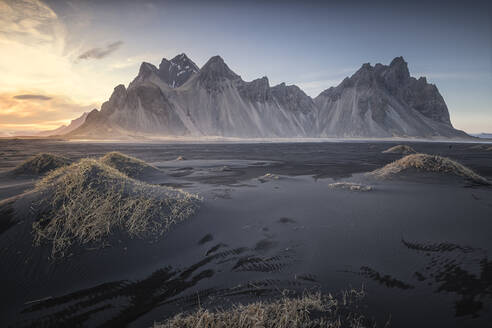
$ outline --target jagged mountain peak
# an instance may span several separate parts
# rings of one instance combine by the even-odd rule
[[[224,61],[223,58],[217,55],[210,58],[203,66],[200,71],[200,76],[202,81],[216,81],[224,79],[228,79],[232,80],[240,78],[240,76],[233,72]]]
[[[183,66],[183,67],[190,66],[190,69],[193,69],[196,73],[199,69],[198,66],[184,53],[180,53],[182,54],[177,55],[173,58],[172,58],[170,62]]]
[[[126,89],[124,84],[120,84],[115,87],[113,92],[115,93],[119,93],[127,91],[126,90]]]
[[[309,96],[301,89],[296,85],[287,85],[283,82],[275,86],[270,89],[272,94],[275,99],[286,108],[292,111],[299,111],[307,113],[312,110],[315,106],[313,99]]]
[[[199,71],[199,69],[197,65],[183,53],[182,53],[169,60],[163,58],[159,66],[158,72],[158,76],[168,85],[173,88],[179,87],[189,80],[191,77]]]
[[[249,82],[245,82],[237,87],[242,96],[246,99],[257,102],[266,102],[270,100],[270,87],[268,78],[266,76],[253,80]]]
[[[384,77],[387,82],[392,83],[403,84],[407,82],[410,77],[410,75],[407,62],[401,56],[393,59],[390,64]]]
[[[403,56],[397,56],[399,57],[395,57],[391,62],[389,66],[392,67],[403,66],[407,68],[408,68],[408,63],[404,60]]]
[[[179,71],[188,70],[190,70],[196,73],[199,69],[197,65],[184,53],[180,53],[182,54],[177,55],[170,60],[163,58],[159,66],[159,71],[169,70],[172,68]]]
[[[153,76],[157,76],[159,72],[159,71],[156,66],[150,63],[146,62],[142,62],[140,66],[138,74],[130,84],[129,87],[130,88],[140,83],[150,80]]]
[[[196,64],[183,53],[182,53],[169,60],[163,58],[158,68],[152,64],[147,62],[142,62],[137,76],[130,84],[130,88],[142,83],[149,81],[162,86],[161,81],[173,89],[179,87],[189,80],[192,75],[197,73],[199,70]]]
[[[438,90],[424,78],[415,79],[409,75],[408,66],[403,57],[396,57],[389,65],[365,63],[350,77],[345,78],[338,86],[329,88],[313,99],[297,86],[281,83],[271,87],[267,76],[247,82],[231,70],[220,56],[211,57],[200,70],[183,52],[170,60],[164,58],[158,68],[148,63],[142,63],[138,76],[127,89],[122,85],[117,86],[108,101],[103,104],[100,111],[89,114],[84,124],[70,135],[77,136],[123,134],[137,134],[251,137],[389,137],[393,136],[432,137],[467,137],[464,133],[454,129],[450,122],[447,107]]]
[[[292,92],[301,93],[307,96],[296,84],[288,85],[284,82],[282,82],[272,87],[272,90],[280,92]]]
[[[142,62],[140,67],[138,75],[143,76],[143,75],[147,75],[151,73],[156,73],[158,70],[156,66],[150,63],[146,62]]]
[[[100,113],[100,111],[96,109],[92,109],[88,114],[86,117],[86,121],[87,123],[96,122],[98,120]]]
[[[352,132],[368,135],[420,135],[424,136],[447,135],[463,135],[461,132],[454,130],[451,124],[447,107],[437,88],[424,78],[416,79],[410,76],[407,62],[401,57],[395,57],[389,65],[377,64],[373,66],[364,63],[359,70],[349,78],[344,79],[337,87],[328,89],[322,92],[315,100],[318,106],[329,114],[327,120],[333,121],[337,116],[338,124],[331,122],[326,129],[328,134],[333,133],[339,135],[353,129],[367,129],[366,131]],[[370,118],[372,122],[368,124],[364,123]]]

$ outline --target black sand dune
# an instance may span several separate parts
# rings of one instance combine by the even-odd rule
[[[41,175],[58,168],[69,165],[73,162],[66,157],[49,153],[40,153],[28,159],[13,169],[11,173],[15,175]]]
[[[484,185],[490,185],[490,182],[485,178],[479,175],[472,170],[461,164],[451,159],[435,155],[421,154],[414,154],[412,155],[408,155],[377,170],[370,173],[373,176],[380,178],[386,178],[396,176],[405,171],[413,169],[424,172],[431,172],[458,176],[462,177],[474,183]]]
[[[113,168],[123,173],[132,178],[137,178],[161,173],[158,169],[151,165],[150,165],[143,161],[138,159],[131,156],[126,155],[119,152],[109,152],[99,159],[100,162]]]
[[[22,217],[18,220],[33,221],[32,226],[35,244],[50,243],[52,250],[52,256],[64,256],[70,249],[74,242],[81,245],[102,243],[104,239],[114,231],[125,231],[131,236],[148,237],[155,235],[162,235],[173,224],[181,221],[192,215],[197,207],[198,197],[189,193],[160,186],[154,186],[134,180],[117,170],[99,161],[91,159],[84,159],[71,165],[54,170],[36,184],[35,188],[24,196],[19,196],[15,202],[27,203],[26,197],[30,204],[29,217]],[[12,207],[11,202],[0,202],[0,207]],[[128,170],[128,164],[122,168]]]
[[[388,148],[381,153],[403,154],[406,154],[404,155],[415,153],[417,152],[411,147],[407,145],[398,145]]]

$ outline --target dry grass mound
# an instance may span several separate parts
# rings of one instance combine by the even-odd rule
[[[43,174],[58,168],[65,166],[70,165],[72,161],[65,157],[49,153],[39,153],[14,168],[13,173],[19,175],[23,174],[30,175],[36,175]]]
[[[143,161],[133,157],[123,154],[119,152],[111,152],[106,154],[100,158],[100,162],[113,168],[131,177],[139,177],[145,174],[159,171],[158,169],[150,165]]]
[[[414,169],[431,172],[436,172],[450,174],[463,177],[477,184],[489,185],[490,182],[470,169],[457,162],[447,158],[435,155],[421,154],[411,154],[413,155],[408,155],[381,168],[370,173],[372,175],[380,178],[384,178],[396,175],[408,169]]]
[[[346,311],[347,307],[359,301],[364,295],[364,291],[350,290],[342,293],[339,298],[319,293],[310,293],[298,298],[283,297],[279,300],[267,303],[257,302],[246,305],[237,305],[227,310],[210,311],[202,309],[190,314],[180,314],[164,322],[155,324],[153,328],[255,328],[259,327],[266,328],[304,328],[313,327],[340,328],[344,327],[359,328],[366,327],[367,320],[362,314]]]
[[[52,257],[62,257],[75,241],[82,245],[94,242],[100,242],[113,232],[117,230],[127,232],[131,237],[156,236],[161,235],[173,225],[191,216],[197,209],[199,198],[192,194],[178,190],[148,184],[134,180],[114,168],[93,159],[84,159],[76,163],[53,171],[36,184],[35,191],[39,193],[39,200],[34,206],[40,219],[33,223],[34,240],[37,245],[43,242],[48,242],[52,244]]]
[[[395,146],[383,151],[382,153],[386,153],[403,154],[413,154],[417,152],[411,147],[407,145],[398,145],[396,146]]]
[[[328,185],[330,188],[339,189],[344,189],[352,191],[371,191],[373,187],[369,186],[355,183],[351,182],[335,182],[337,183],[332,183]]]

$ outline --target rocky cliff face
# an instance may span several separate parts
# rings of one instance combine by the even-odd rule
[[[163,58],[159,66],[158,73],[159,77],[170,86],[174,88],[180,87],[182,85],[194,74],[198,73],[199,69],[196,64],[192,61],[183,53],[183,54],[178,55],[169,61],[167,59]]]
[[[138,74],[127,89],[122,85],[117,86],[108,101],[103,104],[100,111],[91,112],[82,126],[70,133],[69,137],[97,137],[134,135],[187,136],[262,137],[385,137],[398,136],[421,137],[457,137],[466,136],[463,132],[453,129],[445,103],[435,86],[426,82],[425,78],[416,79],[410,76],[406,62],[401,57],[395,58],[389,66],[364,64],[353,76],[344,80],[339,86],[327,89],[314,99],[308,96],[298,86],[281,84],[271,87],[266,77],[247,82],[229,68],[220,56],[212,57],[200,70],[186,55],[182,54],[170,60],[163,59],[158,68],[150,63],[142,63]]]
[[[389,66],[377,64],[373,67],[369,64],[365,64],[352,76],[344,80],[339,86],[325,90],[314,100],[318,108],[318,114],[319,132],[321,136],[354,137],[390,137],[394,136],[409,137],[441,137],[467,136],[463,132],[455,130],[451,124],[447,107],[435,85],[427,83],[425,78],[416,79],[410,76],[407,64],[402,57],[396,57]]]

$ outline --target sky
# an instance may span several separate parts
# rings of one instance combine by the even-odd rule
[[[207,1],[51,0],[0,0],[0,135],[32,133],[36,131],[53,129],[100,105],[109,98],[115,86],[122,83],[126,85],[137,75],[141,62],[146,61],[158,65],[163,57],[170,59],[183,51],[201,67],[211,56],[220,55],[231,69],[248,81],[266,75],[272,85],[284,82],[298,85],[312,98],[354,73],[364,63],[389,63],[395,56],[402,56],[408,62],[411,76],[426,76],[429,82],[436,84],[448,105],[453,125],[470,133],[492,132],[492,2],[488,1],[279,1]]]

